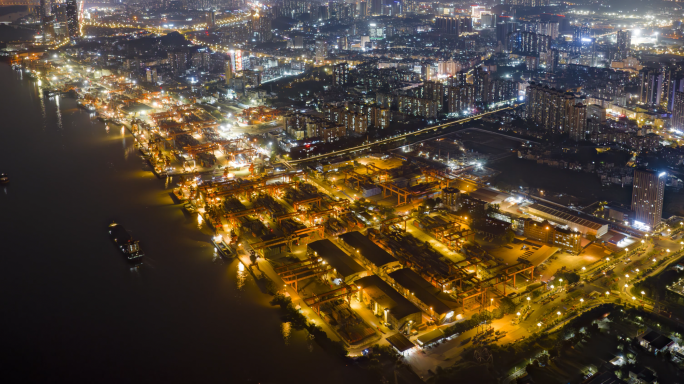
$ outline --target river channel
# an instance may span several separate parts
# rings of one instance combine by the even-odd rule
[[[59,382],[122,383],[145,382],[202,383],[366,383],[366,373],[323,351],[302,332],[292,331],[282,323],[278,309],[269,305],[270,296],[262,292],[249,274],[241,270],[237,261],[222,260],[211,246],[206,228],[199,228],[195,217],[186,216],[168,195],[174,183],[158,179],[148,170],[130,135],[119,128],[107,128],[68,97],[44,98],[36,83],[2,62],[0,72],[0,171],[10,174],[10,185],[0,186],[0,298],[3,377],[10,382]],[[123,224],[140,242],[147,256],[139,268],[131,268],[111,242],[105,228],[113,219]]]

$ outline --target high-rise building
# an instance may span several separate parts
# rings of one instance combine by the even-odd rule
[[[229,56],[226,60],[224,65],[225,75],[226,84],[229,86],[233,77],[233,68],[230,57]]]
[[[52,0],[40,0],[40,2],[38,10],[38,15],[41,20],[43,18],[52,14]]]
[[[527,118],[533,121],[547,130],[552,130],[559,132],[568,133],[572,140],[581,140],[585,137],[587,122],[586,123],[587,116],[586,107],[577,101],[574,94],[558,90],[532,82],[527,88],[526,97]]]
[[[348,84],[349,80],[348,67],[348,63],[341,63],[333,66],[333,85],[338,86],[344,86]]]
[[[367,2],[360,2],[358,6],[358,17],[361,18],[365,18],[367,15]]]
[[[648,68],[640,71],[641,84],[640,95],[640,102],[647,104],[656,105],[660,104],[663,91],[664,76],[660,70],[655,68]]]
[[[315,56],[317,61],[324,61],[327,56],[327,42],[324,40],[316,40]]]
[[[666,178],[666,172],[659,173],[651,170],[640,170],[638,169],[634,171],[632,201],[631,208],[635,213],[635,226],[647,226],[652,229],[659,224],[662,218],[663,200]]]
[[[630,56],[631,38],[631,31],[627,30],[627,31],[618,30],[617,33],[617,45],[616,60],[623,60]]]
[[[667,111],[674,111],[675,96],[677,92],[684,92],[684,73],[679,71],[671,70],[670,69],[668,78],[666,79],[667,93],[666,97],[667,99]]]
[[[213,10],[206,12],[205,16],[207,27],[214,27],[215,25],[215,10],[211,9]]]
[[[502,21],[496,24],[496,34],[497,42],[501,42],[505,47],[508,43],[508,36],[517,30],[517,22],[510,21],[510,17],[501,17]]]
[[[370,0],[370,8],[369,14],[374,15],[382,15],[383,5],[383,0]]]
[[[675,91],[674,96],[672,114],[672,126],[676,129],[684,129],[684,92]]]
[[[453,35],[459,35],[466,32],[472,32],[472,19],[469,17],[460,17],[440,16],[435,17],[435,30],[442,33]]]
[[[294,39],[294,48],[297,49],[303,49],[304,47],[304,40],[303,36],[295,36]]]
[[[534,54],[545,53],[550,49],[551,43],[551,37],[546,35],[538,34],[533,32],[517,31],[508,35],[508,48],[511,52],[527,54]]]
[[[188,55],[187,51],[181,50],[180,51],[168,52],[168,59],[174,75],[178,76],[186,72],[187,66],[187,57]]]
[[[67,23],[68,33],[70,38],[74,38],[78,37],[79,33],[78,8],[78,4],[76,0],[66,0],[66,9]]]
[[[450,86],[447,88],[448,106],[448,113],[462,113],[474,107],[475,101],[475,87],[470,84],[462,84],[464,85]]]
[[[568,126],[569,138],[574,141],[581,141],[585,140],[587,131],[587,110],[586,106],[581,103],[579,103],[572,106],[573,109]]]
[[[146,79],[148,83],[152,83],[156,84],[158,82],[158,78],[157,69],[155,68],[146,68]]]
[[[54,25],[56,37],[60,39],[67,38],[69,34],[68,33],[68,27],[67,8],[65,3],[53,5],[52,12],[55,17],[55,21]]]

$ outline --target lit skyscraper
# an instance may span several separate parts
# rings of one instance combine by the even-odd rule
[[[631,208],[635,213],[635,224],[639,224],[648,226],[652,229],[659,224],[662,218],[663,201],[666,177],[665,172],[660,173],[649,170],[634,170],[632,201]]]
[[[74,38],[78,37],[79,33],[78,8],[78,4],[76,0],[67,0],[66,5],[67,23],[68,33],[70,38]]]
[[[631,31],[626,31],[619,30],[617,33],[617,45],[616,60],[623,60],[628,57],[629,57],[631,44]]]

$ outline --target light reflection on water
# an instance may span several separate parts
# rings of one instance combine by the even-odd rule
[[[290,322],[286,322],[281,324],[280,328],[283,339],[285,345],[289,345],[290,341],[291,331],[291,324]]]
[[[62,130],[63,127],[62,122],[62,117],[60,105],[60,96],[58,95],[55,96],[56,109],[57,121],[57,125],[60,130]]]
[[[244,266],[241,262],[238,262],[238,267],[236,283],[237,287],[238,290],[242,290],[245,285],[247,276],[247,273]]]

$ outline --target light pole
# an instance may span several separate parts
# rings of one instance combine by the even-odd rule
[[[538,331],[542,331],[541,330],[542,323],[540,321],[537,325],[538,327]]]
[[[644,291],[641,291],[642,299],[643,301],[645,293]]]
[[[580,300],[580,308],[581,310],[584,300],[582,297]]]
[[[562,289],[562,286],[563,280],[561,277],[559,280],[560,284],[560,288]]]
[[[527,297],[528,307],[530,307],[530,302],[531,298],[529,296]]]
[[[517,312],[518,324],[520,323],[520,319],[521,313],[519,312]]]
[[[606,297],[605,295],[606,300],[607,300],[610,294],[610,293],[611,292],[607,291],[605,293]]]

